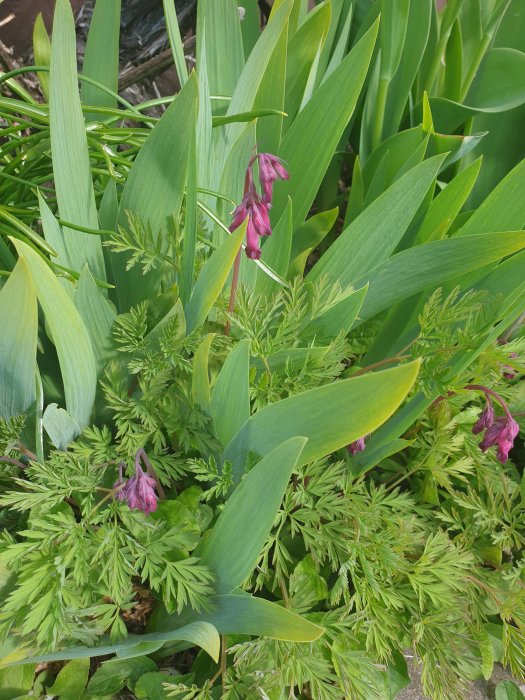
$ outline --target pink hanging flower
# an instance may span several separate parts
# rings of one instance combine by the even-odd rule
[[[366,440],[370,435],[366,435],[347,445],[347,449],[350,454],[354,455],[365,450],[366,444]]]
[[[125,483],[122,478],[122,472],[123,462],[119,466],[119,478],[114,485],[114,489],[126,483],[114,496],[119,500],[125,502],[132,509],[142,510],[146,515],[157,510],[157,495],[155,491],[157,485],[155,479],[142,469],[141,460],[144,460],[147,466],[149,466],[149,461],[145,452],[143,449],[139,449],[136,454],[135,461],[135,474]]]
[[[513,447],[515,439],[519,432],[519,426],[511,414],[506,403],[498,393],[482,385],[467,385],[466,389],[483,392],[486,399],[486,405],[479,419],[473,427],[472,432],[477,434],[485,430],[485,434],[480,444],[481,451],[485,452],[492,447],[497,445],[497,458],[502,464],[506,463],[510,451]],[[492,405],[491,398],[495,399],[502,407],[505,413],[504,416],[495,418],[494,411]]]
[[[289,174],[283,166],[281,160],[275,156],[265,153],[259,154],[259,176],[263,192],[263,201],[270,204],[273,196],[273,183],[277,180],[289,180]]]
[[[480,416],[478,420],[475,424],[472,429],[473,434],[478,434],[485,430],[493,425],[495,418],[494,410],[491,402],[490,396],[486,395],[486,403],[485,407]]]
[[[503,465],[507,461],[509,453],[513,446],[515,439],[519,432],[519,425],[510,414],[504,417],[497,418],[491,426],[486,431],[483,439],[479,447],[485,452],[492,446],[497,445],[497,458]]]
[[[273,183],[278,179],[288,179],[288,174],[277,157],[264,153],[255,155],[250,161],[246,172],[244,197],[241,202],[235,209],[229,230],[234,231],[248,218],[246,241],[246,254],[251,259],[259,259],[261,255],[259,240],[261,236],[266,236],[272,234],[269,212],[273,191]],[[258,193],[254,182],[253,167],[256,160],[259,160],[259,179],[263,193],[262,197]]]

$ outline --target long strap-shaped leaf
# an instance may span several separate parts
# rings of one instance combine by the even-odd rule
[[[62,376],[68,413],[75,419],[82,429],[88,424],[95,396],[97,380],[96,365],[89,335],[80,315],[70,297],[61,285],[47,264],[32,248],[19,240],[11,239],[20,257],[25,261],[33,279],[38,299],[46,317],[58,355]]]
[[[0,319],[3,327],[0,336],[0,417],[9,418],[27,411],[36,399],[36,386],[35,377],[38,321],[36,291],[27,262],[20,258],[12,273],[0,292]]]
[[[85,125],[79,96],[76,57],[76,41],[74,19],[69,0],[57,0],[54,18],[50,76],[50,95],[49,116],[54,179],[60,215],[66,221],[95,230],[99,229],[90,165]],[[102,280],[106,279],[101,239],[97,236],[65,228],[64,233],[69,258],[75,270],[81,270],[86,263],[95,277]]]
[[[203,548],[198,553],[202,557],[201,562],[209,567],[215,576],[214,589],[219,594],[229,593],[241,585],[253,570],[274,522],[292,473],[307,442],[306,438],[293,437],[272,450],[247,474],[228,500]]]
[[[224,460],[233,461],[236,480],[240,481],[249,451],[262,455],[283,442],[296,435],[307,437],[308,441],[298,461],[303,464],[324,456],[373,431],[392,415],[406,396],[415,380],[420,363],[416,361],[388,370],[332,383],[288,398],[270,405],[254,414],[232,440],[224,452]]]

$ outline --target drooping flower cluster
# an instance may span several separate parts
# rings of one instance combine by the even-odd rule
[[[259,244],[260,237],[270,235],[272,231],[269,216],[273,194],[273,185],[276,180],[287,180],[289,176],[280,159],[270,154],[263,153],[255,155],[251,158],[246,172],[244,194],[242,201],[235,209],[229,231],[235,231],[248,217],[246,240],[246,255],[252,259],[260,259],[261,251]],[[259,178],[262,194],[258,193],[255,185],[253,169],[257,160],[259,165]]]
[[[484,436],[480,444],[480,447],[484,453],[493,446],[497,446],[497,458],[502,464],[506,463],[509,453],[513,446],[515,439],[519,432],[519,426],[512,416],[505,401],[495,392],[487,388],[480,385],[469,385],[467,389],[484,391],[486,402],[485,407],[478,420],[471,430],[475,435],[485,431]],[[496,419],[492,403],[491,397],[495,398],[501,405],[504,409],[505,415]]]
[[[121,462],[119,466],[119,477],[113,486],[117,500],[124,502],[132,509],[137,509],[142,511],[147,515],[157,509],[156,481],[148,472],[151,468],[149,460],[144,450],[142,448],[137,451],[135,459],[135,475],[128,480],[124,482],[122,471],[125,465]],[[141,465],[142,460],[146,465],[147,470],[145,472]]]

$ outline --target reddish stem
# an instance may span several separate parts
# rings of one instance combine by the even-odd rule
[[[506,403],[502,397],[498,393],[493,390],[481,385],[472,384],[465,386],[465,389],[477,391],[482,391],[485,395],[493,397],[502,407],[505,412],[509,418],[512,418]]]
[[[230,297],[228,307],[228,312],[232,313],[234,309],[239,276],[241,256],[242,247],[238,252],[234,264],[232,282],[231,286]],[[224,335],[228,336],[230,332],[231,325],[229,319],[225,326],[224,331]]]

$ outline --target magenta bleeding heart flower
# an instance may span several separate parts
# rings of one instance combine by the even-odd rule
[[[360,438],[346,446],[350,454],[354,455],[365,450],[366,444],[366,439],[368,435]]]
[[[247,218],[246,249],[247,256],[252,259],[260,259],[261,251],[259,243],[261,236],[266,236],[272,233],[269,213],[273,192],[273,183],[277,180],[283,180],[288,179],[288,175],[279,158],[270,154],[262,153],[252,157],[248,165],[245,180],[245,189],[243,199],[234,211],[232,222],[228,230],[235,231]],[[254,180],[253,168],[257,159],[259,163],[259,178],[262,191],[262,196],[258,193]]]
[[[489,428],[494,424],[495,418],[494,410],[492,404],[490,396],[486,395],[486,403],[485,407],[480,416],[478,420],[475,424],[472,429],[473,434],[478,434]]]
[[[122,472],[123,462],[119,466],[119,478],[112,488],[117,489],[115,496],[119,501],[126,502],[131,509],[141,510],[147,515],[157,509],[156,480],[145,471],[140,464],[143,459],[147,467],[149,467],[149,461],[145,452],[143,449],[139,449],[136,454],[135,461],[135,474],[125,483],[122,477]]]
[[[486,431],[480,447],[484,453],[491,447],[497,445],[497,458],[503,465],[507,461],[509,453],[513,446],[515,439],[519,432],[519,424],[509,415],[496,419],[492,425]]]
[[[510,451],[513,447],[515,439],[519,432],[519,426],[511,414],[506,403],[501,396],[494,391],[482,385],[468,385],[466,388],[470,390],[481,391],[484,393],[486,400],[486,405],[476,424],[473,426],[472,431],[475,435],[485,430],[485,434],[480,444],[481,451],[485,452],[493,446],[497,446],[497,458],[502,464],[506,463]],[[495,417],[491,399],[495,399],[503,408],[505,415],[501,417]]]
[[[259,155],[259,177],[263,191],[263,201],[268,204],[271,203],[273,192],[273,183],[277,180],[287,180],[289,175],[279,158],[270,154],[263,153]]]

